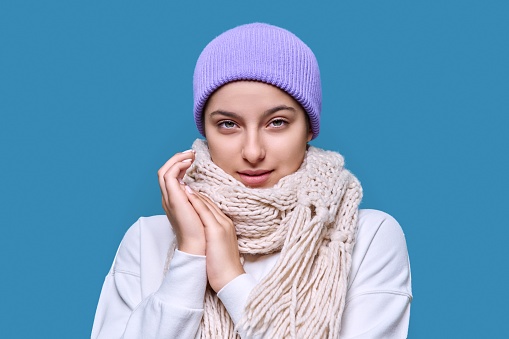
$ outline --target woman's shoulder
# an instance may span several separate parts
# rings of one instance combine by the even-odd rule
[[[350,285],[354,284],[357,290],[371,289],[384,290],[398,290],[411,294],[410,268],[405,236],[401,227],[394,217],[382,211],[370,209],[359,209],[358,230],[352,258],[352,267]]]
[[[117,262],[119,255],[123,254],[121,259],[136,259],[140,252],[140,249],[147,247],[155,249],[168,248],[169,244],[174,238],[174,234],[170,224],[166,216],[162,215],[154,215],[156,216],[141,217],[127,230],[121,242],[117,256]]]
[[[151,240],[157,242],[162,242],[174,236],[170,223],[165,215],[153,215],[155,216],[140,217],[126,232],[122,241],[126,246],[133,246],[140,245],[140,240]]]
[[[153,215],[155,216],[141,217],[136,222],[139,234],[143,242],[150,243],[151,246],[162,246],[166,248],[170,241],[173,241],[175,237],[173,230],[169,222],[167,217],[164,215]]]
[[[389,237],[394,240],[397,239],[404,240],[404,236],[402,228],[396,219],[389,214],[380,210],[370,209],[360,209],[358,219],[358,228],[356,241],[367,242],[371,242],[374,238]]]
[[[151,281],[160,282],[163,272],[168,252],[175,240],[175,236],[166,215],[156,215],[148,217],[141,217],[127,230],[119,246],[112,269],[112,274],[126,274],[137,277],[148,282],[144,285],[148,290],[152,291],[158,286],[150,286]]]

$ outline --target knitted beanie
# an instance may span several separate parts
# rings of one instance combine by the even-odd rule
[[[311,49],[294,34],[284,29],[264,23],[253,23],[232,28],[218,36],[207,45],[199,57],[195,68],[193,81],[194,97],[194,117],[199,132],[204,136],[203,117],[203,110],[210,95],[221,86],[233,81],[246,80],[259,81],[276,86],[290,95],[302,106],[308,115],[314,140],[319,133],[322,93],[318,63]]]

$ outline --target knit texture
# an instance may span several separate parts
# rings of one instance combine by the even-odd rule
[[[204,136],[203,119],[203,110],[210,95],[221,86],[233,81],[246,80],[258,81],[273,85],[281,89],[290,95],[301,104],[309,117],[313,138],[317,137],[319,133],[322,96],[319,67],[316,59],[310,48],[294,34],[282,28],[262,23],[254,23],[236,27],[223,33],[210,42],[204,49],[197,60],[193,78],[194,100],[194,117],[198,130]]]
[[[341,318],[343,313],[352,253],[357,229],[358,207],[362,197],[362,188],[355,176],[345,169],[343,157],[337,153],[323,150],[310,146],[299,170],[283,178],[272,188],[262,189],[248,188],[214,164],[211,160],[206,141],[196,140],[192,147],[196,152],[195,160],[184,179],[193,189],[210,197],[235,224],[240,254],[267,254],[280,251],[280,257],[272,270],[254,289],[249,297],[243,318],[238,326],[247,332],[249,336],[269,329],[273,338],[337,338],[341,328]],[[233,324],[225,308],[212,290],[208,287],[205,298],[204,315],[201,328],[202,338],[238,338]]]

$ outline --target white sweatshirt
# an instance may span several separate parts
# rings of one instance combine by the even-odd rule
[[[166,216],[162,215],[139,219],[126,233],[119,248],[111,269],[105,279],[96,313],[92,331],[92,338],[184,338],[200,338],[199,328],[203,312],[204,294],[207,283],[205,257],[175,251],[167,275],[163,274],[168,250],[176,239]],[[398,223],[388,214],[375,210],[360,210],[358,232],[352,258],[352,266],[349,278],[345,309],[342,321],[341,339],[352,338],[407,338],[410,304],[412,298],[410,268],[404,235]],[[245,257],[244,268],[246,273],[229,282],[218,294],[235,324],[241,319],[243,310],[251,290],[271,269],[277,261],[279,253],[267,255]]]

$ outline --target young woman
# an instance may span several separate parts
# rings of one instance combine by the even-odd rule
[[[139,219],[126,233],[102,290],[92,332],[95,338],[406,338],[411,297],[410,270],[404,236],[397,222],[387,214],[374,210],[358,210],[362,192],[359,181],[343,167],[343,157],[337,153],[323,150],[307,145],[320,132],[321,88],[318,64],[311,50],[292,33],[271,25],[256,23],[232,28],[209,43],[198,59],[194,76],[194,117],[198,128],[207,140],[196,140],[191,150],[174,155],[158,172],[165,215]]]

